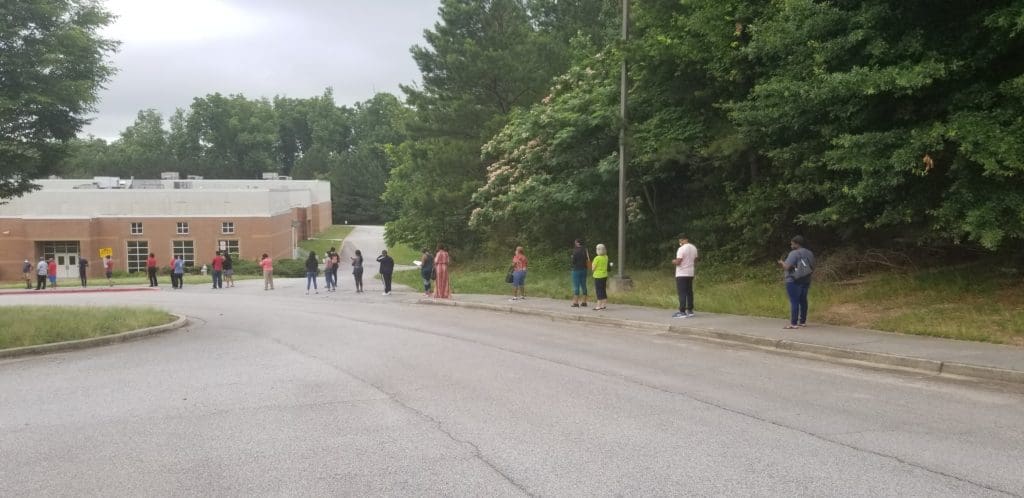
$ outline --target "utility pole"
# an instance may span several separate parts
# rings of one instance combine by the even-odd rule
[[[618,266],[617,277],[613,281],[617,290],[622,291],[632,289],[632,281],[625,274],[625,236],[626,214],[626,175],[628,159],[627,129],[628,125],[627,102],[628,80],[628,69],[625,51],[629,36],[629,0],[622,0],[622,54],[620,90],[620,115],[621,119],[619,143],[619,182],[618,227]]]

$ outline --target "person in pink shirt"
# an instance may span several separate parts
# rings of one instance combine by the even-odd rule
[[[265,252],[261,258],[260,265],[263,271],[265,290],[274,290],[273,281],[273,267],[272,260]]]

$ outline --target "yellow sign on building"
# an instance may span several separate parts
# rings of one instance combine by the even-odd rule
[[[100,248],[99,251],[99,255],[100,259],[102,259],[108,256],[113,256],[113,252],[112,248],[106,247],[108,248]]]

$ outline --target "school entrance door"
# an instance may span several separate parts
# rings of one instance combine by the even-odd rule
[[[78,271],[77,267],[80,253],[80,245],[78,241],[45,241],[39,243],[41,252],[46,259],[54,258],[57,263],[57,278],[78,278]]]

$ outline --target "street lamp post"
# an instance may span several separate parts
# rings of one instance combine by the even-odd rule
[[[629,34],[629,0],[622,0],[622,32],[623,50],[621,66],[620,97],[620,115],[621,119],[619,143],[619,181],[618,226],[618,266],[617,277],[613,282],[618,291],[632,289],[632,280],[625,273],[625,236],[626,214],[626,172],[628,160],[627,128],[628,124],[627,105],[628,68],[625,53],[625,47]]]

